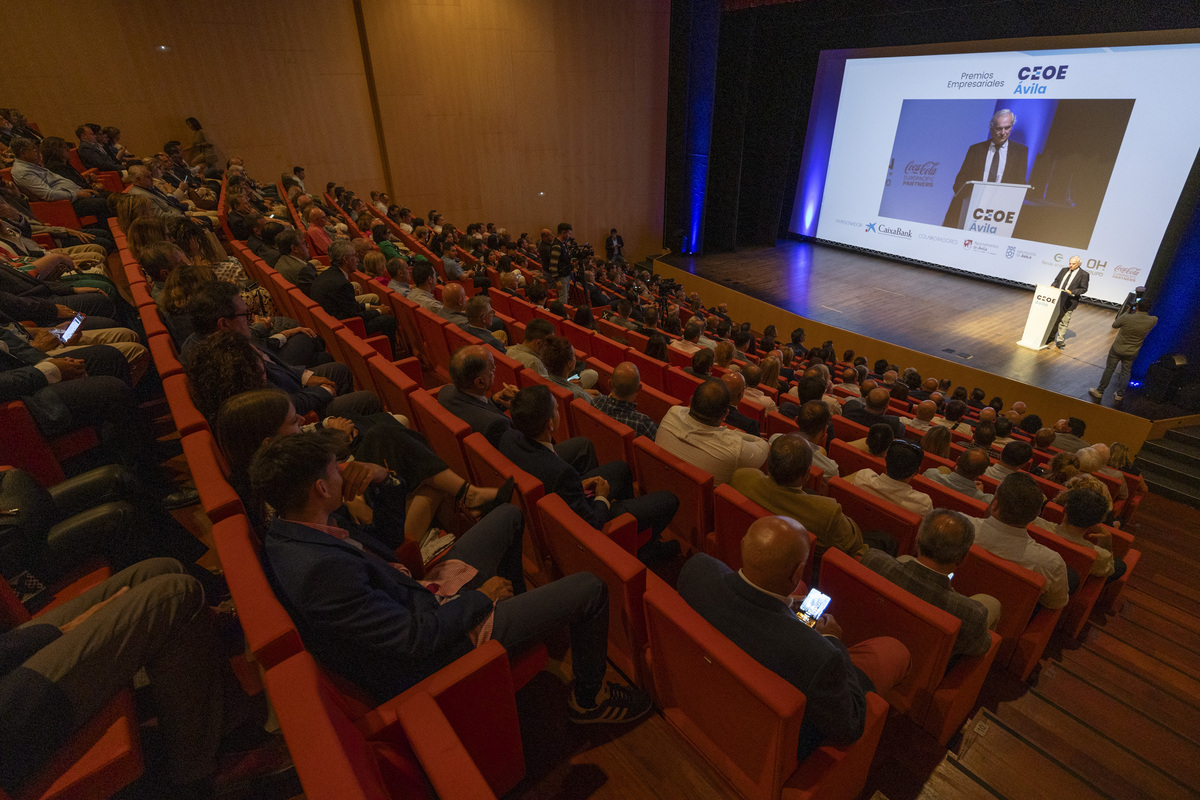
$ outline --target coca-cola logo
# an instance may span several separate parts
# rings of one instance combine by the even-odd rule
[[[905,168],[905,175],[923,175],[932,176],[936,174],[940,162],[928,161],[921,163],[910,161]]]

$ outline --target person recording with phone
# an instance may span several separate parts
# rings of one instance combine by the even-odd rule
[[[793,595],[803,586],[802,575],[809,556],[809,538],[804,526],[789,517],[762,517],[750,525],[741,543],[742,568],[736,572],[708,554],[698,553],[690,558],[680,572],[677,587],[682,598],[706,620],[758,662],[805,693],[806,705],[798,741],[797,758],[802,761],[823,743],[846,745],[860,739],[866,723],[866,693],[873,690],[883,695],[903,680],[910,668],[910,652],[894,637],[869,638],[848,648],[841,640],[842,630],[832,615],[826,612],[809,627],[795,613],[801,605]]]

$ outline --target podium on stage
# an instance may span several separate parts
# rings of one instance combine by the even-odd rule
[[[973,180],[965,183],[955,195],[955,200],[962,199],[956,228],[1005,237],[1011,237],[1028,189],[1031,185],[979,181]]]
[[[1022,339],[1017,342],[1019,346],[1034,350],[1044,350],[1054,338],[1061,311],[1069,294],[1060,289],[1045,285],[1038,285],[1035,290]]]

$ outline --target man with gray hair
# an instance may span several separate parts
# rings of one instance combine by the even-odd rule
[[[394,353],[396,346],[396,320],[393,315],[381,311],[378,305],[357,299],[350,278],[359,260],[353,244],[345,240],[335,240],[329,246],[330,268],[320,273],[311,284],[310,295],[324,310],[336,319],[343,320],[357,317],[362,318],[367,336],[381,334],[389,338]]]
[[[129,167],[128,174],[131,186],[128,193],[146,198],[159,214],[166,216],[182,216],[187,210],[186,206],[177,199],[158,190],[153,183],[153,177],[148,167],[140,164]]]
[[[936,509],[925,516],[918,533],[916,558],[905,554],[896,559],[877,549],[868,550],[862,557],[862,564],[911,594],[959,618],[962,622],[951,655],[983,656],[992,645],[988,631],[994,629],[1001,613],[1000,602],[993,597],[983,594],[965,597],[951,587],[950,576],[967,555],[975,537],[975,529],[969,518],[955,510]]]
[[[497,336],[488,328],[495,318],[488,295],[478,294],[469,299],[465,306],[466,323],[458,323],[460,327],[486,344],[502,353],[507,353],[506,343],[500,338],[507,335],[502,332]]]
[[[988,139],[970,146],[953,184],[954,195],[942,225],[955,228],[961,227],[959,221],[966,193],[961,191],[969,180],[993,183],[1025,184],[1028,173],[1028,146],[1010,139],[1017,120],[1011,109],[1002,109],[995,112],[990,119]]]

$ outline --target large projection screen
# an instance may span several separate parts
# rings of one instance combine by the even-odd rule
[[[1119,304],[1133,287],[1145,283],[1200,146],[1200,44],[1145,44],[1000,52],[965,52],[882,56],[866,50],[822,52],[790,231],[815,239],[1020,284],[1049,283],[1072,255],[1079,255],[1090,274],[1089,299]],[[989,182],[1008,184],[1006,204],[970,201],[972,189]]]

